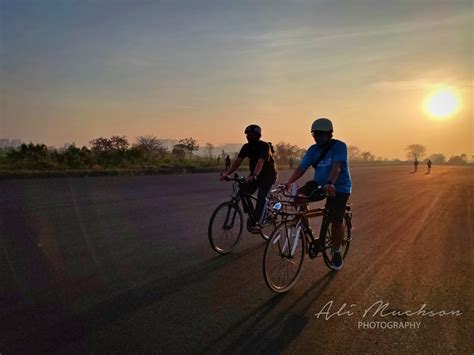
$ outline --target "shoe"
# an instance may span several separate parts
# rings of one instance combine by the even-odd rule
[[[308,253],[310,258],[312,259],[316,257],[321,249],[320,248],[319,244],[319,240],[314,240],[316,241],[312,241],[309,245],[309,249]]]
[[[330,268],[337,271],[341,269],[343,265],[343,260],[340,251],[335,251],[334,253],[333,251],[333,256],[330,264]]]

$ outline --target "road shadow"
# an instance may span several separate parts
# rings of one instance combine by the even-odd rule
[[[300,296],[276,315],[271,314],[278,304],[284,299],[291,297],[291,293],[275,295],[263,304],[249,316],[232,325],[226,329],[224,333],[212,341],[210,345],[205,348],[202,353],[216,352],[223,353],[264,353],[272,354],[279,353],[287,347],[301,332],[309,321],[311,316],[307,315],[307,311],[324,292],[336,274],[336,272],[329,271]]]
[[[250,256],[256,253],[260,253],[265,243],[245,250],[241,252],[224,255],[217,255],[209,259],[190,266],[172,275],[165,275],[128,290],[122,292],[106,300],[92,306],[86,311],[80,314],[68,315],[52,325],[42,327],[38,327],[37,321],[33,324],[22,324],[23,330],[22,335],[14,339],[0,340],[0,349],[7,349],[12,353],[29,353],[33,351],[41,353],[50,353],[63,346],[83,338],[89,334],[140,310],[182,290],[190,287],[194,284],[210,278],[224,266],[240,258]],[[34,308],[27,311],[33,314],[43,311]]]

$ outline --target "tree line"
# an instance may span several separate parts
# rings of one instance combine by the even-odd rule
[[[143,167],[185,165],[187,159],[191,159],[193,153],[199,149],[198,142],[191,137],[182,139],[173,147],[172,151],[168,151],[156,136],[139,136],[132,145],[125,136],[113,136],[109,138],[100,137],[89,141],[90,147],[78,147],[74,144],[64,149],[58,149],[54,147],[49,147],[44,144],[25,143],[14,149],[9,149],[0,156],[1,165],[17,169],[90,169],[113,168],[138,168]],[[193,161],[193,165],[206,166],[211,166],[212,162],[200,158]]]
[[[204,147],[205,156],[200,156],[196,154],[200,147],[198,141],[191,137],[181,139],[169,151],[155,135],[138,136],[133,144],[124,136],[112,136],[108,138],[100,137],[89,141],[90,147],[78,147],[74,144],[64,149],[59,149],[41,144],[23,144],[17,148],[0,151],[0,166],[9,169],[90,169],[160,167],[192,166],[199,167],[221,167],[224,163],[224,158],[228,154],[234,159],[238,153],[227,153],[223,151],[219,154],[214,154],[216,147],[211,143],[206,143]],[[278,165],[294,167],[299,163],[306,152],[304,148],[282,141],[274,145],[274,158]],[[424,156],[436,164],[466,164],[468,160],[466,154],[451,157],[447,159],[443,154],[437,153],[427,156],[425,146],[418,144],[411,144],[406,147],[407,156],[408,160],[421,160]],[[362,150],[356,146],[350,145],[348,149],[349,160],[355,162],[366,162],[389,161],[387,158],[377,157],[369,151]],[[390,161],[402,162],[398,159]]]

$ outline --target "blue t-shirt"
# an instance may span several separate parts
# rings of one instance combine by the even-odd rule
[[[342,162],[340,174],[334,184],[337,192],[351,193],[352,184],[349,170],[348,153],[346,144],[340,140],[333,139],[335,142],[324,158],[320,161],[315,171],[314,179],[318,184],[323,185],[327,183],[334,160]],[[308,169],[312,165],[316,162],[321,154],[322,150],[317,144],[313,144],[308,150],[303,158],[301,165],[304,170]]]

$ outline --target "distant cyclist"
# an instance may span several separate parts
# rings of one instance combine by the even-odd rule
[[[343,261],[340,253],[340,249],[344,236],[343,218],[347,201],[351,193],[352,186],[348,162],[348,153],[346,144],[339,140],[333,139],[333,126],[331,121],[326,118],[319,118],[313,122],[311,129],[311,133],[316,143],[309,148],[303,159],[290,178],[285,184],[287,188],[304,174],[308,168],[317,162],[322,153],[326,152],[324,157],[315,168],[314,180],[303,186],[298,192],[308,196],[320,185],[324,187],[328,194],[327,203],[331,225],[331,230],[333,238],[331,269],[336,270],[342,269]]]
[[[241,164],[245,158],[249,158],[250,175],[246,179],[245,192],[252,194],[258,189],[257,202],[256,201],[254,220],[253,224],[249,226],[253,233],[259,232],[267,195],[277,178],[277,169],[274,161],[271,144],[261,140],[262,133],[260,126],[253,124],[246,127],[245,132],[248,143],[242,146],[237,158],[233,162],[229,169],[221,176],[220,180],[226,180]]]

